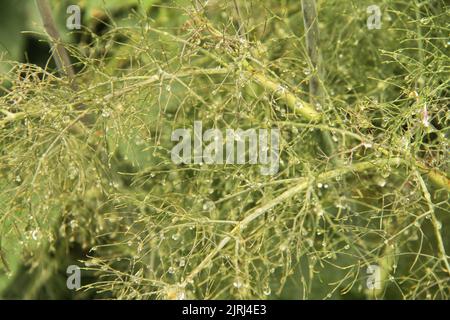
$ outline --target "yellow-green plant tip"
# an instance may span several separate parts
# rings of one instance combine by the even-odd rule
[[[261,86],[277,97],[278,99],[284,103],[296,114],[300,115],[304,117],[308,120],[314,122],[319,121],[321,117],[320,113],[315,110],[310,104],[305,102],[301,100],[288,90],[289,89],[273,80],[269,77],[259,72],[254,72],[252,75],[258,82]]]
[[[427,174],[430,180],[437,186],[443,188],[448,192],[450,192],[450,180],[444,173],[434,169],[424,169],[423,171]]]

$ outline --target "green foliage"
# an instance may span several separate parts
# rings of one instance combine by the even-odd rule
[[[445,23],[449,8],[444,1],[378,1],[382,11],[382,30],[368,30],[366,9],[373,1],[318,1],[322,74],[315,71],[306,49],[300,0],[209,1],[203,8],[200,1],[152,1],[81,1],[84,29],[72,33],[60,28],[77,72],[74,86],[48,67],[14,61],[0,80],[11,83],[0,98],[0,289],[4,297],[46,298],[197,299],[264,299],[353,298],[448,299],[450,275],[447,250],[450,245],[448,141],[448,28]],[[201,120],[206,128],[281,128],[281,157],[279,174],[263,177],[255,165],[176,165],[170,160],[171,132],[178,128],[192,128],[194,120]],[[71,293],[65,287],[65,270],[69,264],[83,265],[82,291]],[[366,291],[367,266],[380,265],[382,289]],[[309,81],[319,74],[323,95],[319,103],[311,103]],[[325,131],[331,140],[333,153],[320,137]],[[57,7],[62,22],[65,5]]]

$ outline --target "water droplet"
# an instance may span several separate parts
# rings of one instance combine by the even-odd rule
[[[376,184],[381,187],[384,187],[386,184],[386,180],[382,178],[378,177],[377,179],[376,177]]]
[[[102,117],[107,118],[109,118],[111,115],[112,111],[109,109],[106,108],[102,110]]]
[[[177,233],[175,234],[173,234],[172,237],[173,240],[176,241],[180,239],[180,235]]]
[[[214,202],[209,200],[205,201],[202,207],[204,211],[210,212],[214,211],[216,207],[215,206]]]
[[[71,164],[68,170],[68,176],[70,180],[74,180],[77,177],[78,173],[78,172],[77,168],[72,165]]]
[[[39,231],[40,230],[36,229],[32,231],[31,235],[32,239],[36,241],[37,239],[38,241],[39,235]]]
[[[186,295],[185,291],[181,290],[178,293],[177,291],[176,300],[184,300],[186,299]]]
[[[421,20],[420,18],[420,23],[426,25],[430,23],[431,19],[429,18],[422,18]]]
[[[62,119],[62,120],[64,124],[68,124],[70,121],[70,117],[68,116],[64,116]]]
[[[316,209],[314,210],[318,216],[318,217],[322,217],[325,213],[323,209],[320,207],[316,207],[318,208],[314,208]]]
[[[72,229],[76,229],[74,228],[78,227],[78,222],[75,220],[71,220],[69,223],[69,224]]]
[[[233,286],[238,289],[242,287],[242,281],[241,283],[240,279],[236,279],[233,283]]]
[[[271,289],[269,285],[266,285],[263,290],[263,294],[267,296],[269,296],[271,293]]]

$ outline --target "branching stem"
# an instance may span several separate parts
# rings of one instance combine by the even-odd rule
[[[380,159],[378,160],[358,163],[344,168],[340,168],[319,174],[316,178],[310,177],[306,177],[300,180],[297,184],[280,195],[267,203],[254,209],[230,231],[229,235],[224,237],[214,249],[194,268],[181,285],[185,286],[194,279],[194,277],[204,269],[212,260],[233,238],[237,233],[246,228],[249,224],[274,207],[283,202],[291,198],[308,187],[314,180],[321,181],[325,181],[353,172],[359,172],[386,165],[399,165],[404,161],[399,158],[392,158],[390,159]]]

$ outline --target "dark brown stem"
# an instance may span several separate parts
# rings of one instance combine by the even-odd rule
[[[65,48],[61,43],[61,39],[52,15],[51,9],[48,0],[36,0],[36,3],[39,10],[43,25],[49,37],[52,47],[52,55],[58,69],[59,73],[63,76],[67,76],[71,83],[73,79],[75,74],[71,64],[69,56]]]

